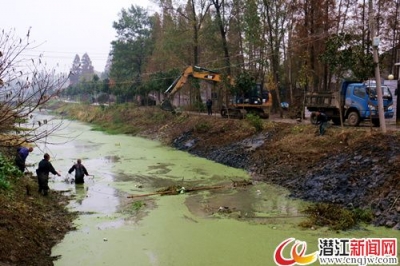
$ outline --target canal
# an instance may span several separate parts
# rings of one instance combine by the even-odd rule
[[[288,198],[288,192],[284,188],[264,183],[256,183],[243,187],[232,187],[232,181],[249,180],[249,175],[244,171],[232,168],[167,147],[156,141],[124,135],[111,135],[91,130],[91,126],[75,121],[67,121],[42,113],[35,119],[47,119],[49,130],[56,125],[62,126],[39,144],[28,158],[28,163],[38,163],[45,152],[51,154],[53,166],[61,173],[61,177],[51,176],[50,189],[63,191],[74,196],[69,205],[70,210],[79,212],[79,216],[74,222],[76,229],[67,234],[61,243],[52,248],[52,256],[60,256],[54,265],[91,265],[188,266],[210,266],[275,265],[274,253],[278,245],[287,238],[294,238],[308,243],[306,254],[318,251],[318,238],[366,238],[399,237],[399,232],[382,228],[368,227],[364,229],[338,233],[327,229],[301,229],[297,224],[304,219],[301,211],[308,203]],[[68,174],[68,170],[79,157],[91,176],[85,177],[85,185],[75,185],[72,181],[73,175]],[[190,188],[219,186],[223,188],[209,189],[164,196],[159,195],[143,196],[171,186]],[[289,252],[285,252],[286,258],[291,256]],[[318,261],[309,265],[320,265]]]

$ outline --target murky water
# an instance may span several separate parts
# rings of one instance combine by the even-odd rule
[[[262,183],[242,188],[232,188],[232,180],[248,179],[248,175],[243,171],[227,167],[162,146],[160,143],[139,138],[121,135],[109,135],[90,130],[89,126],[76,122],[64,122],[64,127],[33,152],[28,158],[28,162],[37,163],[42,157],[44,152],[48,152],[52,157],[52,164],[63,176],[53,178],[50,184],[52,189],[69,191],[76,196],[69,206],[72,210],[81,212],[75,223],[78,229],[67,234],[64,240],[53,249],[52,256],[62,256],[54,265],[111,265],[204,266],[275,265],[273,255],[277,246],[287,238],[291,237],[308,242],[308,252],[317,251],[319,237],[333,238],[400,237],[399,231],[371,228],[365,230],[337,233],[323,229],[315,230],[298,229],[297,225],[302,219],[300,210],[307,204],[287,198],[288,192],[282,188]],[[173,185],[189,188],[204,186],[225,186],[222,188],[169,196],[161,196],[137,197]],[[66,173],[77,158],[81,158],[92,177],[86,177],[86,184],[78,186],[65,181],[73,177]],[[49,127],[58,121],[49,119]]]

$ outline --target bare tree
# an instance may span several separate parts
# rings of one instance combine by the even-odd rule
[[[43,55],[33,58],[24,57],[24,55],[35,50],[35,44],[30,42],[30,30],[24,38],[19,38],[16,34],[14,29],[7,31],[3,29],[0,34],[0,132],[1,138],[0,147],[5,148],[14,147],[23,143],[32,143],[45,138],[62,126],[62,122],[50,123],[45,119],[41,120],[35,119],[36,113],[51,99],[56,96],[68,81],[68,76],[65,74],[60,74],[56,73],[55,69],[48,70],[43,60]]]

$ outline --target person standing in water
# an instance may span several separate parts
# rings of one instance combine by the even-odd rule
[[[48,194],[49,188],[48,183],[49,175],[50,171],[52,174],[60,176],[60,174],[55,170],[50,161],[50,156],[48,153],[44,153],[44,157],[39,163],[38,168],[36,171],[38,179],[39,193],[44,195],[45,196],[49,195]]]
[[[83,184],[84,182],[84,178],[85,174],[87,176],[89,175],[86,168],[85,167],[81,162],[81,159],[78,159],[76,164],[75,164],[69,169],[68,173],[71,174],[74,170],[75,172],[75,184]]]

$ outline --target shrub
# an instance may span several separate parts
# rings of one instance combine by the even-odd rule
[[[99,104],[103,104],[108,102],[109,100],[109,95],[105,93],[101,93],[97,98],[97,102],[98,100]]]
[[[209,123],[205,122],[201,122],[197,124],[194,127],[194,131],[201,133],[203,133],[207,132],[211,129],[211,125]]]
[[[22,175],[22,174],[14,165],[14,164],[9,161],[1,155],[0,156],[0,190],[8,190],[11,188],[11,184],[9,180],[10,177],[17,177]]]
[[[0,190],[9,190],[11,187],[10,182],[7,180],[0,178]]]
[[[263,122],[263,121],[259,116],[252,114],[247,114],[245,118],[248,123],[255,128],[257,132],[262,131],[264,127]]]
[[[308,216],[308,220],[301,223],[300,226],[304,227],[317,226],[327,226],[333,230],[346,230],[350,229],[354,227],[359,223],[363,222],[367,223],[371,221],[373,217],[371,210],[352,209],[352,210],[343,208],[342,206],[333,204],[325,203],[318,203],[314,205],[309,207],[304,211]]]

